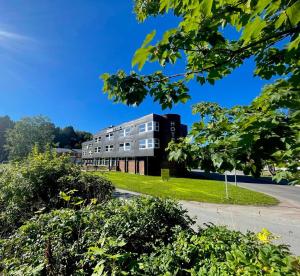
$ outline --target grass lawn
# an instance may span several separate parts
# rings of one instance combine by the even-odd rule
[[[103,175],[110,179],[117,188],[138,192],[149,195],[174,198],[182,200],[216,203],[241,204],[242,205],[274,205],[278,203],[278,200],[270,196],[243,188],[234,186],[229,184],[228,187],[230,199],[225,199],[225,186],[224,182],[212,180],[195,179],[185,178],[172,178],[168,181],[162,181],[160,176],[146,176],[117,172],[110,172]],[[102,174],[96,171],[95,174]]]

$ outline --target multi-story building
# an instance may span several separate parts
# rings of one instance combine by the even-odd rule
[[[170,167],[174,169],[174,164],[171,165],[167,160],[167,154],[165,150],[168,144],[172,139],[176,140],[180,137],[185,137],[187,134],[187,126],[181,123],[180,115],[174,114],[159,115],[155,114],[150,114],[129,122],[116,126],[112,126],[101,131],[93,136],[93,140],[82,143],[82,156],[83,164],[87,166],[106,166],[110,170],[118,170],[124,172],[136,173],[150,175],[160,174],[160,168],[166,168]]]

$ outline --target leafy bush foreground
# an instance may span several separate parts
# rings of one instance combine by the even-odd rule
[[[50,210],[68,206],[71,203],[62,199],[59,195],[64,195],[68,197],[70,193],[80,199],[87,202],[93,199],[102,202],[111,198],[114,188],[108,179],[98,176],[87,175],[81,172],[79,167],[73,164],[70,160],[68,156],[57,156],[54,152],[49,149],[44,153],[40,153],[35,147],[28,158],[21,162],[8,164],[2,167],[0,173],[0,237],[5,236],[9,234],[37,212]]]
[[[78,167],[72,164],[66,156],[57,156],[49,150],[41,154],[35,149],[29,157],[20,163],[3,166],[0,172],[0,275],[150,275],[299,275],[300,271],[299,259],[293,257],[285,245],[276,246],[270,243],[272,235],[266,230],[256,235],[252,233],[246,234],[211,225],[196,231],[192,228],[193,222],[179,204],[172,200],[149,197],[141,197],[129,200],[111,199],[114,188],[109,180],[102,177],[82,173]]]
[[[259,237],[253,233],[244,234],[221,227],[210,225],[195,232],[191,227],[192,221],[177,203],[169,199],[160,199],[149,197],[142,197],[127,201],[115,199],[103,204],[86,206],[80,209],[70,209],[66,208],[52,211],[32,218],[22,226],[10,237],[0,241],[0,270],[5,275],[299,275],[300,269],[299,259],[291,255],[287,247],[282,245],[278,246],[269,242],[270,236],[269,232],[262,232]]]

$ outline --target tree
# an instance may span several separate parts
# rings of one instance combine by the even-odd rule
[[[82,131],[75,131],[73,127],[71,126],[67,126],[69,127],[62,128],[56,127],[55,129],[55,133],[54,142],[58,147],[65,148],[71,148],[69,149],[76,148],[81,148],[81,144],[86,141],[92,139],[92,134],[88,132]]]
[[[251,174],[256,177],[260,176],[264,167],[267,166],[272,167],[285,168],[285,170],[271,171],[274,175],[274,179],[279,181],[284,178],[297,183],[300,178],[298,169],[299,163],[298,157],[300,152],[299,139],[300,128],[299,123],[299,113],[292,111],[297,107],[290,104],[297,103],[300,107],[299,91],[286,91],[285,93],[279,90],[274,94],[272,86],[266,86],[261,96],[257,97],[249,106],[236,106],[232,108],[221,108],[218,104],[212,103],[199,103],[193,107],[193,114],[200,114],[200,122],[194,123],[188,139],[183,139],[179,142],[174,142],[170,143],[168,149],[170,153],[169,157],[171,161],[185,162],[188,168],[199,167],[208,172],[213,171],[223,172],[227,170],[232,170],[235,168],[244,171],[245,174]]]
[[[93,135],[89,132],[83,131],[78,131],[77,129],[76,133],[77,137],[77,142],[74,146],[74,148],[81,148],[81,144],[86,141],[93,139]]]
[[[8,151],[10,160],[16,160],[21,159],[27,156],[31,151],[35,144],[41,150],[45,150],[48,144],[52,144],[54,136],[54,124],[50,122],[48,118],[41,116],[36,116],[34,117],[26,117],[16,122],[14,128],[7,130],[7,141],[5,147]]]
[[[145,39],[141,48],[136,51],[132,64],[138,66],[141,70],[146,61],[159,63],[163,68],[168,64],[175,64],[180,59],[185,58],[186,67],[184,72],[179,72],[173,75],[166,75],[161,71],[157,71],[149,75],[141,75],[133,71],[128,76],[122,69],[114,75],[106,74],[101,75],[104,82],[103,91],[116,101],[124,102],[129,105],[141,103],[145,98],[149,94],[165,108],[170,107],[177,102],[185,102],[189,97],[187,84],[192,78],[202,85],[206,83],[214,84],[218,80],[229,74],[247,59],[254,58],[256,65],[254,74],[264,79],[269,79],[273,76],[286,76],[290,85],[299,88],[300,71],[299,67],[300,19],[300,0],[285,1],[251,0],[193,0],[189,1],[167,0],[135,0],[135,12],[139,21],[144,21],[147,17],[162,15],[171,12],[181,20],[176,28],[166,31],[161,40],[153,45],[149,45],[155,35],[155,31],[151,32]],[[232,39],[227,35],[229,29],[235,31],[236,39]]]
[[[190,98],[188,84],[193,79],[201,85],[208,83],[212,84],[230,74],[236,68],[242,65],[246,59],[252,58],[255,63],[254,75],[267,80],[273,79],[273,84],[264,89],[260,98],[251,105],[253,109],[245,108],[250,113],[243,116],[244,108],[237,108],[230,110],[225,110],[217,106],[212,106],[211,112],[220,112],[223,116],[213,119],[217,122],[224,120],[228,130],[220,130],[222,135],[234,138],[238,138],[231,134],[232,128],[230,124],[237,126],[240,118],[240,126],[245,135],[239,137],[241,143],[247,141],[248,122],[252,126],[253,139],[259,135],[258,143],[271,142],[264,139],[263,134],[275,133],[273,120],[277,121],[279,129],[285,129],[289,123],[294,127],[291,140],[287,137],[289,131],[283,133],[281,138],[284,145],[267,152],[262,153],[256,161],[256,165],[261,164],[255,170],[254,165],[248,164],[254,175],[258,175],[265,161],[272,160],[276,157],[277,163],[281,159],[282,165],[293,159],[292,167],[299,166],[299,131],[299,97],[295,95],[299,94],[300,86],[300,47],[300,0],[283,1],[253,0],[193,0],[189,1],[169,0],[135,0],[135,12],[139,21],[143,21],[152,16],[159,16],[172,12],[180,21],[177,27],[166,31],[161,40],[151,44],[156,34],[155,30],[147,35],[140,49],[136,51],[131,64],[141,70],[146,62],[158,62],[164,70],[147,75],[143,75],[133,71],[128,74],[122,70],[113,75],[106,73],[101,76],[104,82],[103,91],[116,102],[123,102],[129,105],[139,105],[148,94],[161,104],[162,108],[171,108],[174,103],[180,102],[184,103]],[[165,74],[164,69],[168,64],[174,64],[185,58],[185,70],[172,75]],[[225,167],[224,159],[230,165],[235,152],[223,151],[222,163]],[[209,158],[210,152],[202,151],[202,159],[207,165],[215,167]],[[193,135],[200,139],[207,137],[202,128],[195,128]],[[227,144],[229,138],[221,137],[217,142],[217,133],[215,137],[205,142],[211,145],[215,142],[221,143],[223,138]],[[263,124],[263,129],[259,123],[254,123],[257,118],[271,122]],[[285,117],[285,112],[280,112],[283,108],[290,115]],[[252,144],[249,150],[253,153],[254,148]],[[267,104],[272,99],[273,107]],[[197,141],[192,148],[197,149]],[[199,107],[200,113],[205,104]],[[187,150],[190,146],[186,145],[183,149]],[[222,165],[216,167],[222,170]],[[247,156],[245,163],[250,160]],[[290,98],[289,93],[294,95]],[[206,115],[211,115],[209,111]]]
[[[2,116],[4,117],[0,117],[0,162],[5,161],[7,160],[8,156],[8,154],[4,147],[4,146],[6,143],[6,131],[9,129],[13,128],[14,124],[14,123],[10,118],[9,116]]]

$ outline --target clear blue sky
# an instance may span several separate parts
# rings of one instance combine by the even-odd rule
[[[204,101],[213,101],[227,107],[238,104],[248,104],[259,93],[262,86],[265,82],[253,77],[253,62],[249,61],[230,76],[218,82],[215,86],[208,85],[202,86],[195,84],[190,85],[192,100],[185,104],[179,104],[171,110],[162,111],[158,104],[154,104],[151,98],[147,99],[140,107],[130,107],[120,104],[114,104],[101,92],[102,83],[98,76],[106,71],[112,73],[121,68],[129,71],[131,67],[131,59],[135,51],[141,44],[146,34],[156,28],[159,37],[164,30],[176,26],[176,20],[171,17],[151,19],[142,24],[137,22],[133,13],[131,0],[25,0],[0,0],[0,115],[8,115],[15,120],[25,116],[29,116],[41,114],[48,116],[56,125],[63,126],[72,125],[78,129],[94,132],[108,125],[121,123],[149,113],[163,113],[172,112],[181,114],[183,122],[189,125],[199,118],[191,115],[191,107],[193,103]],[[157,65],[147,65],[143,72],[147,73],[157,68]],[[174,72],[183,70],[180,66],[172,68]]]

